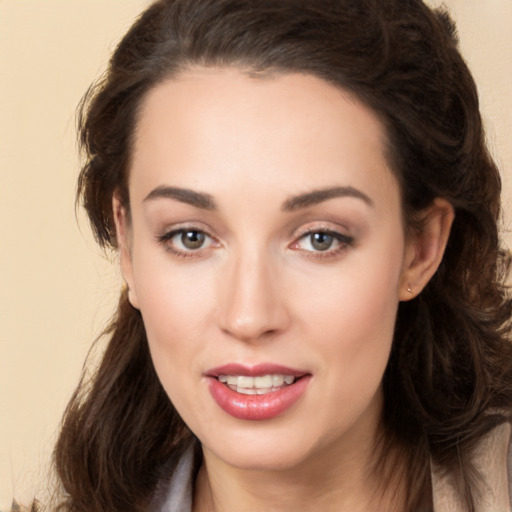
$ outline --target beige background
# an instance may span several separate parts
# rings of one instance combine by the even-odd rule
[[[77,381],[84,358],[91,343],[112,311],[119,284],[117,268],[106,260],[92,242],[88,227],[82,218],[79,229],[74,214],[74,189],[78,166],[75,147],[74,110],[87,85],[100,74],[116,40],[148,0],[0,0],[0,510],[8,509],[13,495],[26,502],[34,492],[44,490],[45,468],[63,409]],[[507,212],[505,227],[511,224],[512,212],[512,0],[445,0],[458,23],[464,52],[478,82],[491,146],[503,170],[505,190],[504,201]],[[505,234],[508,245],[512,247],[512,235]]]

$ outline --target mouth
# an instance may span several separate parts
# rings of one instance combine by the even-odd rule
[[[224,384],[231,390],[241,394],[252,395],[263,395],[281,390],[283,388],[291,385],[299,378],[292,375],[274,374],[269,374],[255,377],[243,375],[220,375],[216,378],[219,382]]]
[[[262,364],[250,367],[237,364],[229,364],[212,370],[204,375],[208,378],[210,394],[219,407],[225,412],[238,419],[249,420],[268,420],[280,415],[292,407],[305,393],[312,375],[304,371],[271,364]]]

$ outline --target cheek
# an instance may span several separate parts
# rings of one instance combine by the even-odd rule
[[[142,313],[146,320],[148,335],[150,330],[160,331],[188,329],[193,331],[201,321],[205,311],[212,302],[210,279],[211,273],[204,262],[191,264],[184,259],[183,262],[173,260],[173,256],[167,254],[163,248],[142,238],[133,248],[133,262],[135,289]]]
[[[193,367],[197,364],[196,355],[208,337],[206,334],[215,301],[210,273],[190,268],[185,265],[180,268],[170,263],[166,255],[156,255],[141,253],[134,267],[134,277],[138,300],[144,323],[150,349],[156,370],[163,385],[169,391],[171,379],[187,377]]]
[[[318,281],[313,293],[302,293],[297,317],[302,319],[296,329],[309,344],[303,352],[313,354],[317,378],[316,413],[318,424],[326,426],[332,439],[351,429],[351,425],[360,425],[359,418],[369,418],[378,413],[380,401],[379,392],[391,349],[398,302],[397,287],[400,271],[400,262],[392,261],[381,252],[383,264],[378,263],[381,258],[362,258],[357,262],[340,269],[322,283]],[[370,409],[375,412],[366,414]]]
[[[396,237],[385,238],[386,242],[364,250],[355,251],[345,259],[335,272],[326,273],[320,280],[317,276],[314,287],[299,286],[292,295],[296,301],[296,316],[299,320],[298,330],[315,343],[322,352],[322,360],[328,362],[327,370],[333,383],[342,377],[353,393],[353,386],[359,385],[377,387],[387,364],[392,343],[398,303],[398,294],[402,260],[400,249],[403,243],[399,233]]]
[[[378,291],[372,286],[368,286],[358,281],[358,287],[350,293],[336,293],[337,297],[330,301],[319,300],[310,311],[311,324],[303,327],[303,332],[308,333],[307,337],[316,345],[322,356],[321,363],[326,365],[323,369],[333,387],[338,386],[343,382],[343,389],[350,395],[356,391],[362,393],[365,388],[371,395],[380,384],[382,376],[387,364],[392,343],[397,308],[395,299],[382,289]]]
[[[399,284],[402,259],[396,250],[369,250],[351,253],[336,269],[318,275],[310,279],[306,278],[292,293],[291,297],[297,297],[297,308],[303,309],[299,317],[312,319],[320,331],[333,329],[344,335],[353,332],[370,330],[383,323],[393,323],[398,303]]]

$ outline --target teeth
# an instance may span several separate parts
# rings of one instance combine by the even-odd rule
[[[291,375],[273,374],[255,377],[239,375],[219,375],[218,378],[219,382],[227,384],[231,389],[239,393],[251,395],[256,394],[260,395],[276,391],[287,385],[291,385],[295,381],[295,377]]]
[[[283,385],[285,381],[285,377],[282,375],[273,375],[272,378],[272,384],[274,387],[278,387]]]
[[[270,387],[266,388],[256,388],[256,394],[261,395],[268,393],[272,391],[272,388]]]
[[[272,375],[266,375],[264,376],[259,376],[254,378],[254,386],[257,388],[271,388],[273,384],[273,382]]]
[[[256,390],[257,389],[251,388],[237,387],[236,390],[238,393],[250,395],[254,395],[257,393]]]
[[[248,388],[253,388],[255,383],[254,384],[255,379],[253,377],[247,376],[238,376],[237,381],[237,387]]]

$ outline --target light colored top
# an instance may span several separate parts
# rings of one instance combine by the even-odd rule
[[[511,436],[512,426],[507,423],[496,428],[480,442],[475,455],[475,464],[484,480],[484,487],[481,501],[476,508],[476,512],[512,512],[512,449]],[[450,477],[441,477],[435,467],[432,467],[432,477],[434,512],[467,512],[464,508],[450,483]]]
[[[493,431],[479,444],[475,458],[475,463],[485,481],[484,493],[476,511],[481,512],[512,512],[512,454],[511,433],[512,429],[510,424],[504,424]],[[149,512],[192,512],[193,482],[195,473],[193,447],[191,446],[181,458],[171,479],[158,494]],[[466,512],[450,483],[450,477],[441,477],[435,467],[432,467],[432,479],[434,512]]]

